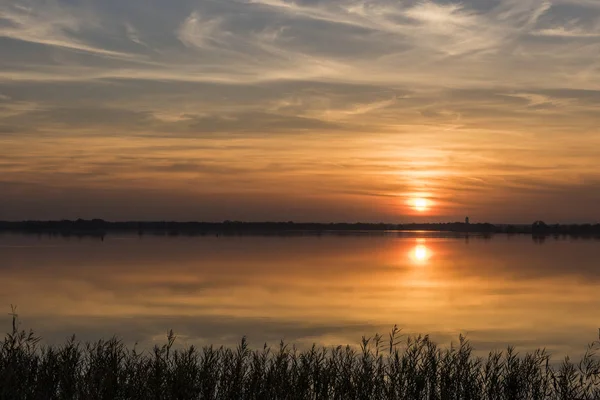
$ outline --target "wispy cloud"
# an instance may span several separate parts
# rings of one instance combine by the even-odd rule
[[[554,37],[560,37],[569,39],[578,38],[595,38],[600,37],[600,21],[592,27],[585,27],[580,25],[579,21],[575,20],[576,21],[570,21],[566,26],[557,26],[536,30],[532,32],[532,35]]]
[[[35,2],[28,2],[24,4],[18,3],[5,3],[0,6],[0,15],[3,22],[0,26],[0,37],[8,38],[37,44],[62,48],[104,56],[124,58],[133,58],[133,55],[119,51],[115,51],[92,45],[81,39],[78,34],[84,27],[88,28],[96,24],[89,14],[83,13],[79,15],[73,14],[69,8],[62,6],[56,2],[50,2],[42,4]]]
[[[218,45],[220,41],[218,35],[226,34],[226,32],[221,31],[221,20],[218,18],[203,18],[198,11],[193,11],[186,19],[179,28],[177,32],[177,36],[180,41],[187,46],[197,47],[201,49],[210,46]]]
[[[506,94],[509,96],[523,99],[528,101],[528,106],[533,107],[546,105],[553,106],[566,106],[574,103],[574,99],[557,98],[553,98],[545,95],[534,93],[517,93],[513,94]]]
[[[451,208],[482,201],[468,198],[474,194],[502,200],[537,186],[515,184],[521,175],[529,175],[542,187],[567,187],[579,175],[589,172],[599,155],[600,53],[600,11],[595,0],[484,0],[474,2],[363,0],[251,0],[156,2],[151,7],[142,1],[100,2],[20,0],[0,4],[0,147],[17,158],[0,167],[2,180],[47,188],[83,187],[141,190],[149,182],[155,182],[158,190],[210,195],[254,193],[258,204],[268,196],[276,202],[279,188],[287,187],[286,199],[318,191],[326,202],[342,204],[348,210],[361,209],[361,194],[376,194],[384,216],[400,212],[393,200],[422,191]],[[539,189],[550,205],[557,194]]]
[[[129,39],[130,40],[135,43],[143,46],[147,46],[147,44],[143,42],[139,35],[139,33],[132,24],[126,22],[125,24],[126,34]]]

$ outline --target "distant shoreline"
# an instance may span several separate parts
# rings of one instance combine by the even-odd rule
[[[430,232],[468,233],[489,235],[496,234],[526,234],[536,236],[567,236],[600,237],[600,224],[546,224],[540,221],[528,225],[454,222],[442,223],[416,223],[400,224],[378,223],[305,223],[283,222],[252,222],[226,221],[218,223],[206,222],[137,221],[121,222],[111,222],[98,219],[88,220],[76,220],[46,221],[0,221],[0,232],[43,234],[67,236],[103,236],[112,233],[124,233],[195,236],[204,235],[278,234],[344,232],[413,232],[417,231]]]

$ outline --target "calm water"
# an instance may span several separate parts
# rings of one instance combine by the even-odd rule
[[[404,237],[379,235],[278,237],[166,237],[108,236],[103,242],[96,239],[39,238],[35,236],[0,235],[0,303],[5,310],[0,318],[4,330],[9,330],[9,304],[16,304],[25,328],[33,328],[50,343],[59,343],[72,333],[87,341],[116,334],[129,343],[138,342],[142,345],[164,341],[164,332],[173,327],[183,344],[232,344],[246,334],[253,345],[276,344],[281,338],[301,346],[315,342],[325,344],[357,344],[362,334],[387,333],[395,323],[407,333],[429,333],[440,343],[448,343],[463,332],[481,352],[514,343],[520,351],[544,346],[557,355],[582,353],[587,343],[597,339],[600,322],[600,242],[589,240],[548,240],[542,245],[525,236],[482,238]]]

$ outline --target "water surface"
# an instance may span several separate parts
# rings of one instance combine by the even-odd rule
[[[496,236],[490,239],[423,235],[335,235],[280,237],[251,236],[221,237],[108,236],[104,239],[53,238],[32,236],[0,235],[0,305],[5,308],[0,323],[9,330],[9,304],[16,304],[24,326],[34,328],[48,343],[59,343],[74,332],[84,341],[117,335],[129,343],[163,343],[166,330],[174,328],[182,344],[233,344],[246,334],[253,345],[276,344],[281,338],[303,347],[314,342],[324,344],[356,344],[362,335],[388,332],[395,323],[406,333],[429,333],[440,343],[448,343],[462,333],[482,352],[512,344],[522,351],[544,346],[557,355],[582,353],[586,344],[597,338],[600,325],[600,242],[592,240],[547,240],[540,244],[528,236]]]

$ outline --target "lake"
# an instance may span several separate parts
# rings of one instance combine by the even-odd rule
[[[234,344],[245,334],[252,346],[277,345],[281,339],[303,348],[311,344],[358,344],[361,335],[387,334],[395,323],[406,333],[426,333],[444,345],[464,334],[480,353],[514,344],[520,352],[543,346],[556,355],[580,355],[587,344],[598,338],[600,323],[600,241],[550,238],[540,243],[527,236],[462,237],[428,233],[357,234],[287,236],[185,237],[108,235],[104,240],[0,234],[0,305],[5,308],[0,319],[4,331],[10,330],[10,304],[17,304],[23,328],[33,328],[48,343],[58,344],[74,333],[84,341],[117,335],[129,344],[164,343],[166,330],[173,329],[178,335],[180,344]]]

